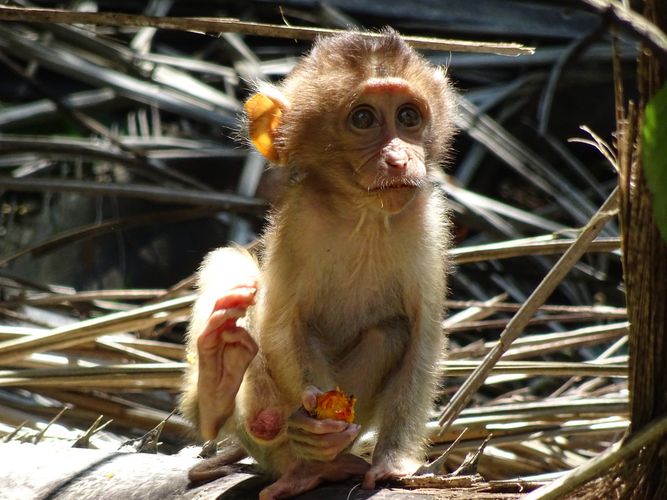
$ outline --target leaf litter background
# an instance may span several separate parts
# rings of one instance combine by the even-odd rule
[[[188,423],[173,414],[184,361],[182,341],[192,297],[192,275],[206,252],[231,240],[246,245],[257,237],[268,203],[280,189],[280,173],[265,171],[263,160],[238,140],[238,117],[251,80],[283,78],[310,43],[229,33],[213,36],[168,30],[0,22],[0,368],[0,436],[3,440],[81,442],[96,448],[115,449],[164,421],[159,452],[175,453],[191,441]],[[404,34],[520,43],[536,47],[535,55],[512,57],[487,54],[424,52],[432,62],[446,65],[461,94],[458,138],[442,184],[450,197],[456,235],[447,318],[442,326],[450,338],[449,357],[442,360],[442,392],[429,425],[434,459],[467,429],[446,462],[450,471],[491,435],[478,466],[485,479],[547,480],[582,463],[621,438],[627,426],[627,329],[616,223],[610,223],[495,368],[471,403],[443,435],[436,421],[451,396],[494,345],[505,325],[614,188],[617,177],[609,161],[593,146],[569,141],[572,137],[613,143],[612,42],[605,25],[577,2],[480,0],[476,2],[423,0],[406,3],[336,0],[325,3],[305,0],[232,2],[125,2],[16,2],[12,5],[178,16],[233,17],[251,21],[334,28],[392,26]],[[621,34],[618,45],[628,89],[632,87],[636,46]]]

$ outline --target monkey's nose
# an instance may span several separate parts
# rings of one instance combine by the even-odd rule
[[[390,149],[385,152],[384,158],[388,166],[394,169],[401,170],[406,170],[408,163],[408,157],[407,153],[403,150]]]

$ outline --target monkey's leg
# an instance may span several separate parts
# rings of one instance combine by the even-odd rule
[[[425,426],[432,403],[437,379],[436,363],[443,347],[443,339],[439,321],[424,318],[438,318],[434,311],[425,314],[420,311],[413,319],[410,329],[410,337],[400,364],[391,376],[378,398],[379,431],[374,451],[371,469],[365,475],[362,488],[373,489],[378,481],[412,474],[419,467],[424,443]]]
[[[359,457],[349,454],[344,454],[329,462],[321,462],[315,461],[295,463],[275,482],[260,492],[259,500],[272,500],[280,498],[288,498],[311,490],[325,481],[342,481],[354,476],[362,476],[369,469],[369,464]]]
[[[242,286],[232,290],[226,295],[218,300],[204,330],[197,339],[198,368],[197,390],[198,394],[199,425],[203,438],[208,439],[216,438],[219,430],[233,412],[237,393],[248,366],[257,353],[258,349],[257,344],[247,331],[236,324],[237,320],[246,314],[246,310],[253,302],[256,288],[248,286]]]

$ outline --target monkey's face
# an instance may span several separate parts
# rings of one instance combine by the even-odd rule
[[[407,206],[427,180],[425,137],[430,125],[430,113],[427,103],[413,92],[407,82],[398,78],[373,79],[365,81],[346,107],[340,113],[340,147],[345,165],[338,166],[344,170],[340,174],[348,176],[349,182],[367,193],[369,202],[390,213],[396,213]]]
[[[393,32],[375,42],[353,34],[321,40],[278,88],[263,85],[260,92],[248,100],[245,105],[250,139],[260,152],[275,165],[289,168],[292,179],[302,179],[320,194],[328,195],[337,205],[375,207],[390,213],[402,211],[427,183],[429,174],[445,158],[454,130],[453,124],[455,99],[444,71],[428,63],[409,47]]]

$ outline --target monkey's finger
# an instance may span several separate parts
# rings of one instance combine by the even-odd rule
[[[365,474],[362,483],[362,489],[375,489],[377,482],[396,476],[396,474],[392,474],[392,472],[388,469],[376,466],[372,466]]]
[[[364,476],[361,487],[363,489],[370,490],[375,489],[376,480],[375,478],[375,474],[370,471],[368,471]]]
[[[221,334],[221,340],[226,344],[232,344],[243,348],[253,357],[258,353],[258,345],[245,328],[238,327],[232,328],[234,329],[224,330]],[[231,346],[226,345],[225,349]]]
[[[326,419],[320,420],[312,417],[303,409],[299,409],[290,416],[288,422],[288,430],[291,428],[295,430],[298,429],[314,434],[326,434],[340,432],[347,430],[348,426],[353,425],[341,420]]]
[[[236,344],[224,346],[222,358],[222,377],[219,384],[223,387],[240,385],[247,370],[255,355],[243,347],[241,347]]]
[[[339,454],[332,462],[322,464],[323,471],[320,474],[322,479],[326,481],[341,481],[353,476],[363,476],[369,470],[370,464],[361,458],[349,453]]]
[[[362,428],[357,424],[347,424],[347,428],[341,431],[322,434],[316,434],[297,429],[290,427],[287,430],[287,435],[293,442],[308,446],[312,446],[325,449],[337,448],[339,452],[347,447],[356,438]]]
[[[231,308],[227,309],[223,309],[213,312],[209,318],[205,329],[202,335],[211,331],[213,331],[225,326],[226,320],[236,320],[244,316],[246,312],[244,308]]]
[[[228,329],[236,327],[236,321],[241,317],[245,315],[245,309],[227,309],[214,312],[209,319],[204,330],[197,339],[197,347],[201,354],[202,349],[209,350],[217,348],[220,343],[220,339],[219,335],[214,335],[221,329]]]
[[[234,352],[229,351],[225,357],[225,345],[221,340],[219,335],[209,335],[203,339],[198,339],[197,343],[198,353],[197,359],[198,363],[198,381],[205,387],[213,388],[218,386],[222,380],[223,376],[232,374],[232,378],[236,378],[233,373],[240,370],[234,366],[240,362],[241,378],[248,365],[255,355],[244,347],[240,347]]]
[[[318,396],[324,393],[318,387],[310,385],[306,387],[302,395],[302,402],[303,406],[307,411],[312,412],[316,408],[317,404],[317,396]]]
[[[255,282],[254,284],[242,285],[233,289],[227,294],[216,301],[214,305],[213,311],[224,309],[235,309],[237,308],[246,309],[255,303],[255,298],[257,290],[257,286]]]
[[[246,371],[258,350],[257,346],[254,341],[244,329],[238,327],[231,330],[226,330],[221,333],[221,337],[236,338],[241,340],[228,344],[222,343],[222,350],[214,349],[209,353],[203,353],[199,355],[199,384],[216,398],[226,398],[230,390],[235,395]]]

